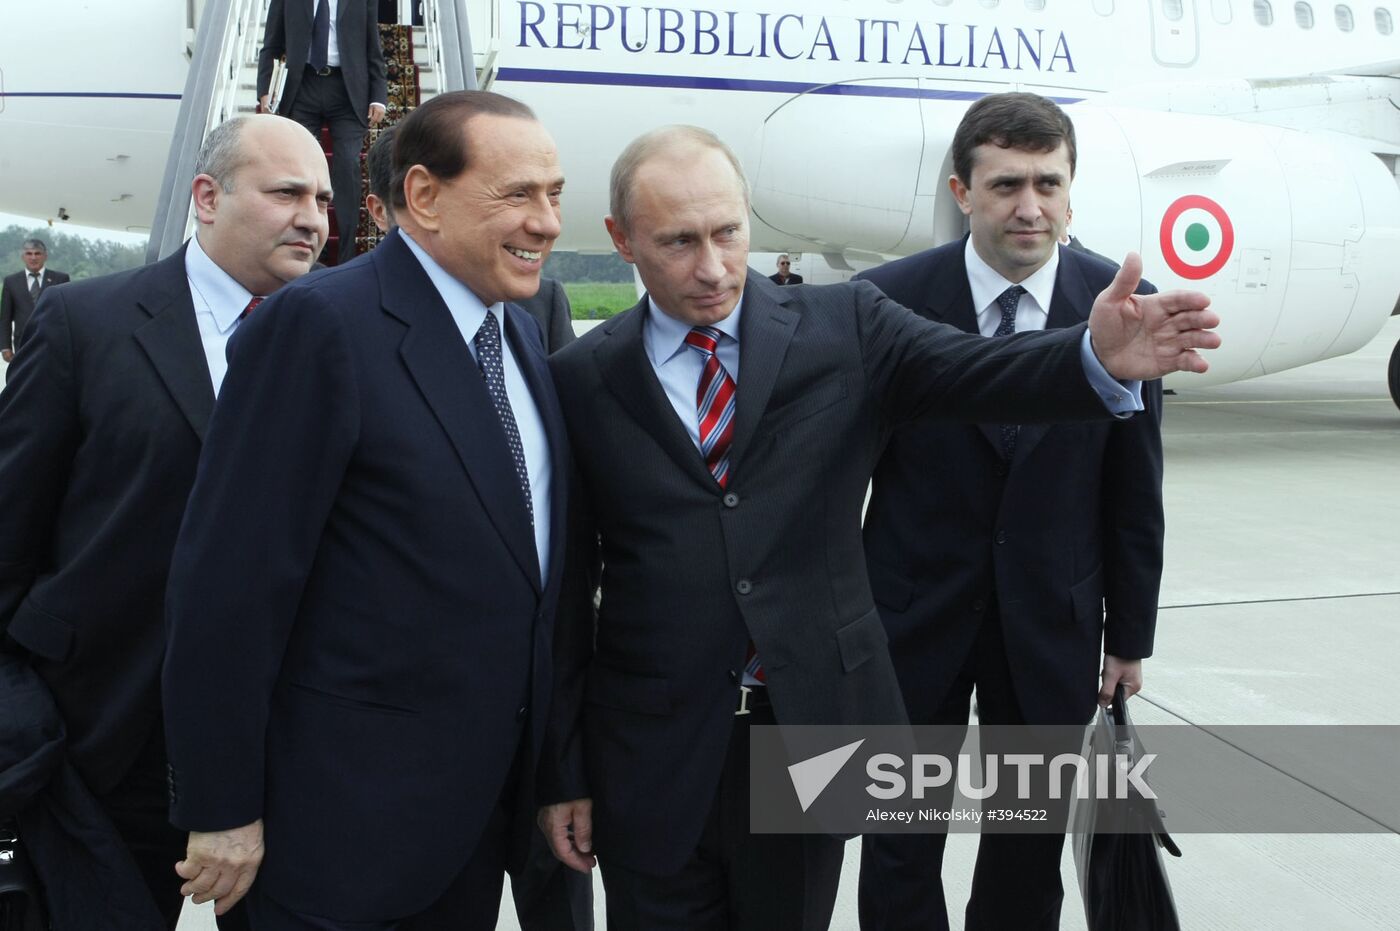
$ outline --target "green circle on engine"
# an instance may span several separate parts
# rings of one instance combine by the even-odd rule
[[[1185,231],[1185,244],[1192,250],[1198,252],[1206,248],[1210,241],[1210,234],[1208,228],[1202,223],[1191,223]]]

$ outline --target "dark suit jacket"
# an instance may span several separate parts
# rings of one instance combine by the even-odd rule
[[[560,612],[560,688],[551,732],[546,799],[593,797],[596,850],[627,868],[660,875],[678,870],[695,847],[725,760],[748,639],[756,642],[778,721],[785,724],[900,723],[906,719],[884,633],[867,581],[860,536],[861,511],[871,471],[892,427],[920,416],[1015,420],[1107,416],[1083,374],[1078,352],[1082,328],[987,342],[926,321],[886,300],[869,284],[783,289],[750,270],[743,298],[739,384],[729,487],[719,489],[658,383],[643,346],[644,302],[591,331],[551,359],[591,520],[602,540],[602,598],[595,632],[590,599],[569,597]]]
[[[24,343],[24,331],[34,309],[34,303],[29,292],[27,270],[6,276],[0,289],[0,350],[18,349]],[[40,296],[51,286],[69,282],[69,275],[45,268]]]
[[[1018,704],[1028,723],[1081,723],[1091,718],[1096,704],[1100,650],[1129,659],[1151,654],[1163,555],[1161,383],[1144,385],[1146,412],[1124,420],[1022,426],[1009,469],[1001,458],[999,426],[917,422],[895,431],[877,469],[864,528],[872,590],[890,636],[890,649],[914,723],[929,722],[973,647],[983,618],[998,610]],[[861,274],[893,298],[931,319],[978,333],[961,240]],[[1073,327],[1086,320],[1094,298],[1116,274],[1108,263],[1062,247],[1047,327]],[[1156,290],[1144,281],[1139,294]]]
[[[565,288],[561,282],[548,278],[541,278],[540,289],[535,296],[516,302],[519,306],[528,312],[539,324],[544,335],[546,353],[552,354],[577,339],[572,323],[571,310]]]
[[[770,281],[781,286],[802,284],[804,280],[802,276],[794,273],[790,274],[786,283],[782,282],[779,275],[776,273],[767,277]]]
[[[369,106],[372,102],[387,103],[386,71],[380,44],[376,0],[339,0],[336,23],[336,36],[340,57],[340,67],[351,103],[359,120],[367,126]],[[259,97],[269,93],[274,61],[285,54],[287,78],[283,93],[278,102],[278,114],[289,115],[301,83],[310,53],[315,6],[318,0],[271,0],[258,62],[257,93]]]
[[[553,615],[562,565],[568,451],[537,325],[523,310],[507,304],[505,330],[546,426],[554,472],[552,525],[550,575],[541,581],[534,540],[505,436],[476,363],[426,273],[396,231],[369,255],[283,287],[240,327],[171,570],[164,689],[175,824],[183,828],[217,831],[265,819],[266,856],[256,881],[288,908],[343,920],[379,920],[420,911],[435,900],[468,861],[522,745],[522,767],[535,760],[550,688]]]
[[[52,691],[68,730],[70,755],[90,787],[100,796],[125,774],[153,728],[159,726],[159,669],[164,648],[163,607],[167,569],[215,396],[189,295],[182,250],[158,264],[43,291],[28,343],[12,365],[0,403],[0,619],[10,637],[32,652],[34,665]]]

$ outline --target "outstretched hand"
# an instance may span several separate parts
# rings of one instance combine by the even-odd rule
[[[1129,252],[1113,282],[1095,299],[1089,320],[1092,349],[1108,373],[1119,380],[1152,380],[1175,371],[1204,373],[1209,365],[1197,350],[1217,348],[1222,341],[1212,329],[1220,324],[1219,316],[1209,309],[1209,297],[1196,291],[1173,291],[1147,295],[1134,294],[1142,276],[1142,260],[1138,254]]]

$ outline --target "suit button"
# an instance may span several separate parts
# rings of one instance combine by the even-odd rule
[[[1004,462],[999,462],[994,469],[995,476],[1000,477],[1005,477],[1008,473],[1008,468]]]
[[[998,545],[1005,544],[1007,536],[1005,531],[998,531],[995,537],[995,543]]]
[[[739,681],[739,675],[737,670],[731,669],[727,671],[728,680],[733,684],[737,684]]]
[[[976,599],[972,605],[972,610],[976,613],[980,613],[984,611],[986,606],[984,599]]]
[[[722,500],[724,505],[729,508],[734,508],[738,506],[739,502],[739,496],[733,492],[729,492],[724,495]]]
[[[528,713],[528,706],[523,705],[516,711],[516,720],[519,722],[524,721]]]
[[[738,594],[745,595],[749,594],[753,590],[753,586],[750,580],[746,579],[740,579],[736,584],[735,588]]]

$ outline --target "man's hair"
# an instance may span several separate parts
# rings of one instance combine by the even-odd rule
[[[390,126],[380,131],[367,156],[367,165],[369,193],[377,196],[386,208],[392,221],[393,213],[390,201],[393,167],[392,161],[394,140],[396,136],[396,126]]]
[[[249,116],[244,115],[230,118],[212,129],[206,137],[196,160],[195,175],[203,174],[212,177],[226,193],[233,192],[233,175],[246,159],[242,150],[241,137]]]
[[[466,90],[440,94],[412,111],[408,117],[398,123],[392,150],[392,199],[386,202],[395,210],[406,209],[404,183],[409,170],[416,165],[422,165],[435,177],[445,180],[455,179],[469,168],[467,137],[464,127],[473,118],[480,115],[493,115],[535,121],[537,117],[528,106],[514,99],[490,92]]]
[[[36,250],[47,255],[47,247],[43,240],[35,238],[30,238],[23,241],[21,247],[22,251]]]
[[[786,253],[777,255],[776,262],[779,266],[786,260],[790,262],[790,256]]]
[[[1033,152],[1052,152],[1065,143],[1072,177],[1075,171],[1077,154],[1073,124],[1061,108],[1049,99],[1035,94],[1020,92],[1012,92],[986,96],[974,103],[965,114],[955,133],[952,145],[954,171],[964,185],[970,185],[974,159],[973,150],[980,145],[991,144],[1004,149],[1016,149]]]
[[[649,159],[666,151],[695,147],[705,147],[717,150],[723,154],[733,168],[747,208],[749,201],[748,184],[739,161],[730,148],[713,132],[699,127],[679,124],[657,128],[642,135],[627,146],[612,167],[610,179],[610,215],[624,230],[629,227],[629,210],[635,172]]]

